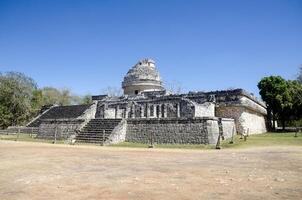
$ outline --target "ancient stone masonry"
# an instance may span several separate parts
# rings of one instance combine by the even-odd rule
[[[27,125],[29,127],[39,127],[38,132],[38,138],[47,138],[45,139],[53,138],[56,133],[57,139],[65,139],[72,135],[76,133],[76,131],[84,126],[91,118],[95,118],[96,107],[96,103],[92,104],[84,105],[62,106],[54,106],[44,112],[44,113]]]
[[[237,89],[233,90],[222,91],[206,92],[202,92],[192,93],[181,95],[199,103],[205,102],[207,98],[208,99],[214,97],[216,102],[215,109],[215,116],[219,117],[230,118],[235,120],[237,130],[239,134],[245,134],[249,131],[249,134],[262,133],[266,132],[266,108],[265,104],[247,92],[241,89]]]
[[[43,119],[73,119],[77,118],[81,115],[88,109],[90,108],[91,104],[87,104],[89,105],[82,105],[62,106],[53,106],[49,109],[47,110],[43,113],[37,118],[36,118],[27,125],[29,127],[38,127],[41,123]]]
[[[79,142],[92,143],[104,144],[108,140],[112,140],[112,144],[113,143],[117,140],[122,140],[119,138],[123,138],[123,124],[121,119],[105,119],[97,118],[95,119],[91,119],[80,131],[76,136],[76,140]],[[117,135],[114,138],[113,135]]]
[[[39,131],[37,137],[39,138],[48,139],[52,139],[56,136],[56,139],[66,139],[73,135],[75,135],[77,130],[81,127],[83,122],[84,122],[84,119],[44,119],[39,126]]]
[[[218,136],[218,118],[205,117],[203,118],[191,118],[157,119],[131,119],[127,120],[126,141],[131,142],[148,143],[152,140],[154,143],[163,144],[212,144],[216,143]],[[234,124],[233,120],[224,120],[223,126],[226,128],[224,133],[226,138],[230,138],[231,137]]]
[[[141,93],[143,91],[160,91],[164,90],[160,76],[157,70],[156,71],[155,63],[153,60],[149,59],[144,59],[140,61],[134,66],[134,67],[130,69],[124,78],[124,80],[122,83],[122,88],[124,89],[124,93],[128,95]]]
[[[70,106],[55,106],[46,111],[27,125],[41,128],[41,132],[40,136],[51,135],[42,131],[43,128],[60,126],[75,130],[75,128],[80,130],[80,135],[77,136],[78,140],[96,142],[106,144],[115,143],[124,141],[149,143],[151,136],[156,143],[205,144],[211,144],[216,143],[220,128],[226,138],[230,138],[234,133],[243,134],[249,133],[250,134],[266,132],[266,108],[264,103],[242,89],[205,92],[191,92],[184,94],[167,94],[154,61],[150,59],[143,59],[133,66],[126,75],[122,83],[122,87],[124,90],[124,95],[117,97],[110,97],[106,95],[100,95],[92,96],[93,104],[88,105]],[[107,135],[103,138],[100,134],[104,129]],[[63,132],[62,137],[67,136]],[[76,122],[71,120],[80,120]]]

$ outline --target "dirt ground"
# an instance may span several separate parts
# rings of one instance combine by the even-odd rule
[[[302,199],[302,147],[280,147],[256,148],[229,150],[188,150],[166,149],[143,149],[108,147],[86,146],[74,146],[46,144],[25,142],[0,141],[0,200],[21,199],[65,199],[135,199],[139,200],[164,199],[216,199]]]

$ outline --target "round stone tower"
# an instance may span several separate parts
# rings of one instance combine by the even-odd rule
[[[164,90],[161,79],[159,73],[156,68],[155,63],[153,60],[149,59],[143,59],[130,69],[124,78],[123,83],[122,81],[122,86],[125,95],[136,95],[142,92],[147,91],[160,91]]]

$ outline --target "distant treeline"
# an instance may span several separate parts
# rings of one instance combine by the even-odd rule
[[[9,126],[16,125],[23,125],[39,112],[43,105],[51,105],[55,104],[60,105],[85,104],[91,103],[91,95],[80,96],[72,94],[70,90],[65,88],[63,89],[59,89],[52,87],[47,87],[39,88],[36,82],[31,78],[22,73],[18,72],[8,72],[4,73],[0,73],[0,128],[5,128]]]

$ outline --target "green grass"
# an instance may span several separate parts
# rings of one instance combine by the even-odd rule
[[[258,147],[271,146],[302,146],[302,133],[298,133],[298,137],[294,137],[295,133],[266,133],[264,134],[250,135],[245,142],[242,138],[241,140],[239,135],[234,138],[234,144],[229,144],[230,139],[227,140],[222,142],[221,147],[224,148],[240,148],[255,147],[260,146]]]
[[[53,143],[53,140],[43,139],[38,139],[36,138],[36,134],[33,134],[31,137],[29,134],[25,134],[21,133],[19,135],[17,134],[10,134],[8,135],[4,134],[0,134],[0,140],[4,140],[17,141],[36,142],[45,143]],[[61,144],[65,143],[64,142],[64,140],[57,140],[56,143]]]
[[[212,149],[216,146],[212,145],[206,145],[200,144],[196,145],[190,144],[156,144],[155,143],[154,148],[167,148],[184,149]],[[126,142],[121,142],[123,143],[113,144],[108,146],[118,147],[143,148],[149,148],[149,144],[138,143]]]
[[[294,137],[295,133],[264,133],[266,134],[251,135],[247,138],[247,142],[240,138],[237,134],[234,138],[234,143],[230,145],[230,139],[221,141],[221,149],[242,148],[256,147],[275,146],[302,146],[302,133],[298,133],[298,137]],[[23,141],[32,142],[49,143],[53,143],[53,140],[40,139],[36,139],[34,134],[32,138],[29,134],[19,134],[19,136],[16,134],[11,135],[0,134],[0,140]],[[215,149],[215,145],[207,145],[199,144],[201,145],[181,144],[155,144],[154,147],[159,148],[190,149],[202,149],[204,150]],[[108,146],[117,147],[141,148],[148,148],[149,144],[122,142],[122,143],[110,145]],[[64,140],[57,140],[57,144],[64,144]]]
[[[294,133],[266,133],[264,134],[250,135],[247,140],[241,139],[238,135],[234,137],[234,143],[230,144],[231,139],[226,139],[228,140],[221,141],[221,149],[236,148],[245,148],[254,147],[277,146],[302,146],[302,133],[298,133],[298,137],[294,137]],[[154,147],[157,148],[164,148],[187,149],[215,149],[216,145],[207,145],[199,144],[201,145],[181,144],[155,144]],[[144,148],[148,148],[148,144],[137,143],[123,142],[122,143],[111,145],[109,146],[118,147],[125,147]]]

